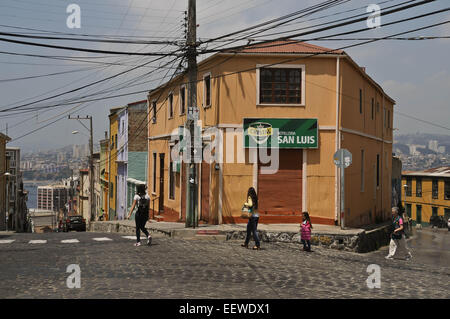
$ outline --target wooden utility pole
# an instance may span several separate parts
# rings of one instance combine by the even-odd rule
[[[194,114],[198,114],[197,97],[197,53],[196,30],[197,26],[196,21],[196,0],[189,0],[188,7],[188,19],[187,42],[188,78],[188,113],[186,125],[186,128],[189,127],[190,135],[190,149],[186,148],[185,152],[190,152],[190,163],[185,163],[188,167],[187,171],[189,175],[187,181],[186,208],[186,227],[191,226],[195,228],[197,221],[197,215],[196,213],[198,205],[198,186],[196,172],[197,174],[197,165],[194,160],[195,156],[195,126],[197,125]]]
[[[90,127],[89,129],[90,133],[89,146],[90,150],[89,163],[89,168],[90,190],[89,203],[90,211],[91,221],[95,221],[95,211],[94,190],[94,176],[93,172],[94,168],[93,161],[93,131],[92,116],[81,117],[79,116],[75,117],[71,117],[69,114],[68,118],[70,119],[83,120],[89,120],[90,122]]]

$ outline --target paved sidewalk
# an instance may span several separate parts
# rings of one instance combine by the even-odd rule
[[[152,220],[146,223],[146,228],[153,231],[158,231],[174,235],[184,233],[188,234],[189,233],[195,234],[199,231],[205,231],[209,232],[216,231],[223,234],[235,231],[246,231],[247,224],[232,224],[210,225],[202,224],[195,228],[186,228],[185,223],[169,222],[159,222]],[[313,227],[312,234],[319,234],[342,235],[348,236],[349,235],[357,235],[365,230],[361,229],[347,229],[343,230],[338,226],[314,224]],[[264,224],[258,223],[258,231],[275,232],[279,233],[283,232],[290,233],[299,233],[299,224]],[[95,222],[98,223],[111,224],[113,225],[117,224],[130,227],[135,227],[135,223],[134,220],[121,220],[119,221],[111,221]]]
[[[376,250],[385,245],[389,244],[389,224],[376,225],[371,229],[342,229],[338,226],[323,225],[314,224],[311,237],[311,244],[326,247],[333,249],[350,251],[362,253]],[[163,234],[169,237],[174,238],[200,240],[212,240],[225,241],[234,240],[243,241],[246,236],[246,224],[199,225],[197,228],[186,228],[184,223],[170,222],[159,222],[152,220],[146,223],[146,227],[150,232]],[[300,233],[299,224],[258,224],[258,232],[261,242],[265,243],[274,242],[291,243],[300,244]],[[104,221],[94,222],[89,225],[89,231],[94,232],[111,232],[131,234],[135,234],[135,222],[132,220],[122,220],[120,221]]]

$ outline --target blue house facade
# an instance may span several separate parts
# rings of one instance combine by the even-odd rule
[[[142,184],[147,185],[147,162],[148,158],[147,141],[147,100],[128,104],[118,115],[118,132],[117,181],[117,211],[118,219],[126,219],[129,211],[132,205],[137,185]],[[132,218],[135,218],[133,213]]]

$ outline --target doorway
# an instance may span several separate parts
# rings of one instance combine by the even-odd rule
[[[202,162],[201,167],[201,218],[204,222],[209,223],[210,211],[210,203],[209,199],[210,185],[210,174],[211,166],[210,164],[206,162]]]
[[[416,205],[416,220],[417,224],[421,224],[422,222],[422,206],[420,205]]]

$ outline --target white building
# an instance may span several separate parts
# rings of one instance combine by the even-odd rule
[[[64,209],[66,204],[68,200],[68,188],[63,185],[50,185],[46,186],[38,186],[37,205],[37,209],[48,210],[58,212],[62,209]]]

